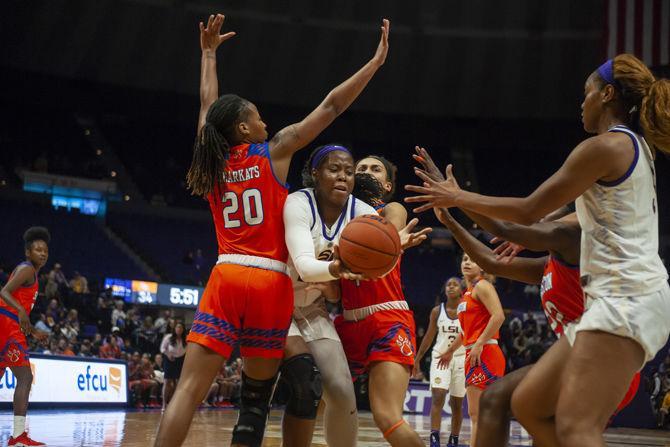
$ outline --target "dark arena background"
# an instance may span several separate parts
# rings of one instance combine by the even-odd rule
[[[398,166],[396,201],[408,196],[403,185],[418,184],[411,155],[416,144],[428,149],[441,169],[450,163],[462,188],[492,196],[526,196],[559,168],[572,149],[587,136],[579,119],[586,78],[605,60],[623,52],[636,54],[660,77],[670,77],[670,0],[454,1],[162,0],[5,0],[0,7],[0,236],[0,286],[24,258],[23,232],[34,224],[47,227],[51,234],[48,263],[39,272],[39,293],[30,317],[32,324],[50,334],[44,341],[28,338],[33,379],[27,420],[31,437],[50,446],[151,446],[162,414],[162,338],[180,320],[189,328],[218,253],[210,206],[186,189],[186,173],[191,162],[199,105],[200,50],[198,24],[212,14],[225,13],[224,30],[238,33],[217,50],[220,93],[235,93],[256,103],[271,135],[308,114],[333,87],[351,75],[374,54],[382,17],[391,21],[387,61],[353,105],[292,160],[289,177],[291,191],[301,188],[300,171],[312,148],[334,141],[349,148],[356,158],[380,153]],[[430,311],[439,301],[445,279],[460,274],[460,249],[433,213],[421,213],[419,227],[434,227],[427,241],[403,254],[403,289],[415,319],[418,344],[426,332]],[[613,420],[605,436],[611,446],[669,446],[670,352],[668,345],[643,368],[641,384],[633,402]],[[534,362],[556,340],[540,307],[539,288],[500,278],[494,282],[506,314],[500,337],[508,372]],[[238,412],[241,362],[234,351],[197,412],[184,446],[228,445]],[[406,394],[405,418],[428,445],[430,398],[428,383],[430,356],[426,355]],[[658,151],[656,165],[661,258],[670,268],[670,158]],[[0,379],[0,445],[6,446],[13,432],[12,397],[18,381],[8,368]],[[365,376],[356,383],[360,413],[359,446],[387,445],[368,411]],[[281,446],[282,391],[278,389],[263,446]],[[514,421],[509,442],[517,447],[533,445],[526,431]],[[454,216],[483,242],[492,239],[457,210]],[[312,445],[325,446],[321,412]],[[470,424],[466,416],[459,445],[469,445]],[[447,438],[451,410],[444,406],[443,439]]]

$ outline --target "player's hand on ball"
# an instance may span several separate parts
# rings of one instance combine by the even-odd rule
[[[331,281],[316,283],[309,283],[305,290],[310,291],[314,290],[319,291],[324,298],[332,303],[336,303],[340,301],[341,297],[341,290],[339,286],[339,281],[335,280]]]
[[[399,231],[399,235],[402,249],[405,250],[409,248],[414,247],[420,244],[427,239],[427,235],[432,231],[433,228],[427,227],[415,233],[412,231],[419,221],[417,218],[413,218],[402,230]]]
[[[199,23],[200,35],[200,43],[202,51],[215,51],[221,43],[235,36],[236,32],[229,32],[224,34],[220,34],[221,29],[226,16],[219,14],[215,15],[210,15],[206,26],[201,22]]]
[[[339,278],[347,279],[352,281],[365,280],[369,279],[364,276],[364,275],[352,272],[346,267],[340,258],[339,248],[336,244],[333,248],[333,259],[329,266],[329,271],[332,276]]]

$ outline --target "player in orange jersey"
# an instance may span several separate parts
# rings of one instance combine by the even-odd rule
[[[8,442],[7,446],[42,446],[46,444],[35,441],[29,437],[25,428],[28,403],[33,377],[28,355],[27,334],[43,339],[48,335],[32,327],[29,317],[38,293],[37,272],[46,264],[48,257],[48,246],[50,235],[47,229],[42,227],[31,227],[24,234],[26,260],[17,266],[11,274],[7,283],[0,292],[0,362],[0,379],[4,375],[6,368],[10,369],[17,381],[13,402],[14,422],[13,433]]]
[[[260,447],[263,437],[271,394],[281,359],[293,308],[292,286],[286,263],[288,254],[284,238],[282,211],[287,195],[286,179],[292,155],[309,143],[354,101],[384,62],[388,51],[389,21],[383,20],[380,40],[374,56],[356,73],[329,93],[321,104],[304,119],[283,129],[268,141],[266,127],[255,105],[247,100],[230,94],[219,97],[216,69],[216,50],[221,43],[233,37],[233,32],[219,34],[225,17],[211,15],[206,26],[200,23],[201,65],[201,106],[192,163],[187,176],[188,187],[194,194],[207,197],[214,219],[219,249],[219,259],[211,274],[188,338],[188,346],[180,382],[160,424],[155,446],[180,446],[186,436],[194,411],[205,396],[222,363],[238,341],[244,361],[239,419],[233,431],[232,445]]]
[[[340,280],[344,315],[335,321],[349,364],[357,364],[369,370],[369,390],[371,410],[376,424],[389,443],[394,446],[423,446],[423,442],[410,426],[405,423],[402,415],[405,396],[416,349],[414,319],[402,292],[399,260],[393,270],[382,278],[372,281],[355,282],[348,280]],[[356,174],[368,173],[383,185],[384,196],[377,199],[374,205],[380,214],[396,226],[400,232],[404,249],[416,245],[425,239],[430,229],[425,229],[415,233],[407,243],[404,236],[417,223],[415,219],[406,226],[407,214],[403,206],[396,202],[384,203],[392,197],[395,186],[395,166],[382,157],[370,156],[356,162]]]
[[[461,270],[467,286],[463,301],[459,304],[458,311],[459,320],[461,324],[462,332],[451,344],[440,358],[439,366],[443,368],[448,366],[455,352],[463,345],[466,349],[465,369],[466,379],[466,390],[468,402],[468,410],[471,421],[471,434],[470,445],[476,445],[479,411],[479,401],[482,393],[486,388],[504,375],[505,369],[505,361],[502,351],[498,345],[499,330],[505,318],[498,295],[493,285],[483,277],[484,272],[465,252],[461,264]]]

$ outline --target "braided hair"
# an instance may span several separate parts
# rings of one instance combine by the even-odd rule
[[[383,204],[383,198],[385,194],[385,191],[382,184],[372,175],[367,173],[355,173],[355,180],[354,189],[352,193],[357,199],[361,200],[374,208],[375,208]]]
[[[194,144],[192,161],[186,178],[188,187],[193,195],[205,196],[214,190],[217,186],[225,182],[224,173],[231,146],[235,146],[235,128],[246,116],[250,102],[234,94],[226,94],[218,98],[211,106],[207,114],[205,123],[197,136]]]
[[[368,155],[360,159],[367,158],[373,158],[377,160],[383,164],[385,168],[386,172],[386,181],[391,183],[391,190],[387,192],[385,190],[382,199],[386,203],[390,202],[395,192],[396,188],[397,169],[396,165],[384,157],[379,155]]]

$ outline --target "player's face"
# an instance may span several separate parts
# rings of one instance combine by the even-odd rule
[[[464,277],[471,279],[477,278],[477,277],[481,276],[482,272],[481,268],[473,261],[470,258],[466,253],[462,258],[461,267],[461,271]]]
[[[388,173],[383,163],[377,159],[372,157],[361,159],[356,165],[356,173],[366,173],[371,175],[377,179],[381,184],[386,192],[390,192],[393,186],[391,182],[388,181]]]
[[[350,154],[337,150],[329,153],[326,158],[314,172],[314,176],[318,195],[327,198],[333,203],[343,207],[354,188],[354,167],[353,160]]]
[[[266,129],[266,125],[263,121],[256,107],[253,103],[249,103],[248,109],[244,120],[240,124],[240,130],[245,136],[244,140],[250,143],[262,143],[267,140],[268,134]]]
[[[581,114],[584,130],[589,133],[597,133],[598,129],[598,121],[602,111],[602,100],[601,87],[592,75],[587,80],[584,87],[584,99],[581,105]]]
[[[462,292],[460,283],[456,278],[452,278],[447,281],[445,288],[445,292],[447,297],[453,299],[461,297],[461,292]]]
[[[43,267],[47,262],[49,253],[48,249],[48,245],[43,241],[39,240],[32,243],[30,249],[26,250],[26,256],[29,261],[38,268]]]

